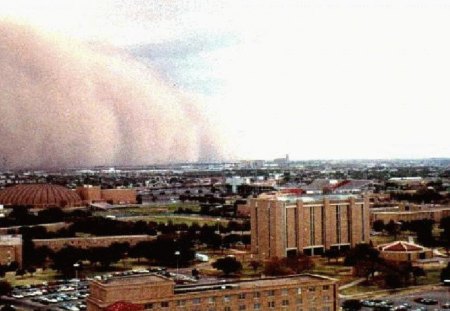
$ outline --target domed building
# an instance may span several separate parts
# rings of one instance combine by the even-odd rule
[[[62,186],[49,184],[20,184],[0,190],[0,204],[6,205],[25,205],[30,206],[33,208],[40,208],[57,207],[61,208],[82,206],[82,201],[79,195],[74,191]]]

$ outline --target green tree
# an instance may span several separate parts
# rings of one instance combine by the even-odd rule
[[[256,272],[257,269],[259,269],[257,268],[261,266],[261,262],[256,260],[252,260],[251,262],[250,260],[249,266],[253,268],[251,269],[255,270],[253,271]]]
[[[343,310],[348,311],[357,311],[361,309],[362,308],[362,304],[360,300],[356,299],[348,299],[350,300],[345,300],[342,305]]]
[[[278,276],[294,274],[294,272],[291,268],[287,267],[281,259],[277,257],[274,257],[265,263],[264,269],[264,273],[265,275],[274,276]]]
[[[450,263],[448,263],[446,267],[441,270],[440,279],[442,283],[445,280],[450,280]]]
[[[213,268],[220,270],[226,275],[228,276],[232,273],[236,273],[242,270],[242,264],[234,257],[223,257],[225,258],[220,258],[215,261],[212,265]]]
[[[397,235],[399,234],[401,226],[401,224],[393,221],[392,219],[388,224],[385,225],[385,229],[388,233],[389,235],[393,236],[395,240],[397,239]]]
[[[9,295],[12,291],[13,288],[12,288],[11,284],[7,281],[0,281],[0,296],[7,295]]]
[[[385,225],[383,221],[381,220],[375,220],[373,223],[372,227],[374,231],[381,232],[385,229]]]
[[[346,256],[344,261],[344,265],[349,266],[354,266],[355,270],[358,275],[363,276],[368,280],[370,276],[374,276],[375,272],[379,269],[383,261],[379,256],[379,251],[372,247],[368,244],[357,244],[354,248],[350,249]]]

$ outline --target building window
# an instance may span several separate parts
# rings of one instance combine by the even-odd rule
[[[199,298],[194,298],[193,300],[193,304],[200,304],[201,303],[201,299]]]
[[[209,296],[208,301],[210,304],[214,304],[216,300],[216,297],[210,297]]]
[[[300,288],[297,289],[297,294],[300,295],[301,295],[302,291],[302,289]]]
[[[340,205],[336,205],[336,241],[339,245],[341,242],[341,207]]]
[[[227,306],[224,308],[224,311],[231,311],[231,307]]]
[[[361,225],[362,231],[362,241],[363,243],[366,239],[365,232],[365,214],[364,205],[366,204],[362,204],[361,207],[361,219],[362,227]]]
[[[254,298],[258,298],[262,295],[261,294],[260,292],[254,292]]]
[[[177,306],[184,306],[186,301],[184,300],[178,300],[177,302]]]
[[[144,309],[153,309],[153,303],[146,303],[148,304],[144,304]]]
[[[331,311],[331,308],[328,306],[326,306],[322,308],[322,311]]]
[[[302,304],[302,298],[297,298],[296,300],[296,304]]]
[[[271,290],[269,291],[268,292],[268,296],[275,296],[275,290]]]
[[[310,206],[310,245],[315,245],[315,232],[314,221],[315,223],[314,207],[312,206]]]
[[[254,306],[254,310],[260,310],[261,308],[261,304],[259,303],[255,303]]]
[[[313,292],[317,289],[314,287],[310,287],[309,286],[308,291]]]
[[[328,296],[323,296],[323,301],[326,302],[330,300],[329,298],[331,297]]]
[[[161,307],[164,308],[168,308],[169,306],[169,302],[161,302]]]
[[[324,285],[323,288],[323,290],[328,290],[330,288],[329,285]]]
[[[224,297],[224,302],[229,302],[231,300],[231,296],[227,295],[225,296]]]
[[[238,299],[245,299],[246,296],[245,293],[240,293],[238,297],[240,298]]]
[[[275,301],[269,301],[268,303],[268,307],[271,308],[275,308]]]
[[[239,311],[247,310],[246,309],[246,305],[239,305]]]
[[[289,304],[289,300],[285,299],[286,300],[282,300],[282,306],[288,306]]]
[[[281,294],[285,296],[286,295],[288,295],[289,291],[288,289],[282,289]]]

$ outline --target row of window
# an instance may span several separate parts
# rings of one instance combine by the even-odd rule
[[[186,300],[177,300],[175,304],[179,307],[184,307],[186,304]],[[145,309],[152,309],[156,307],[156,303],[149,303],[144,305]],[[202,302],[202,298],[195,298],[191,301],[193,305],[197,305]],[[207,300],[209,304],[215,304],[217,297],[208,297]],[[161,308],[169,308],[169,302],[161,302],[160,304]],[[331,297],[325,294],[322,298],[323,302],[329,302]],[[222,297],[225,302],[230,302],[232,296],[228,295]],[[284,299],[281,303],[282,306],[289,306],[289,299]],[[274,308],[275,304],[275,301],[268,301],[268,308]],[[254,310],[259,310],[262,305],[258,302],[254,304]],[[262,294],[259,292],[254,292],[253,295],[254,298],[259,298]],[[301,297],[297,297],[295,302],[298,304],[302,304],[303,302]],[[245,299],[246,295],[244,292],[238,295],[239,299]],[[275,291],[273,290],[268,291],[268,296],[274,296]],[[241,305],[238,310],[247,310],[245,305]],[[297,288],[297,294],[301,294],[301,288]],[[310,297],[310,300],[315,301],[317,297],[313,296],[315,297]],[[315,287],[310,287],[309,290],[311,291],[315,291]],[[324,286],[323,289],[328,288],[328,286]],[[286,288],[281,291],[287,290]]]
[[[246,305],[240,305],[238,310],[240,311],[251,310],[261,310],[262,308],[262,304],[260,303],[256,303],[253,305],[253,309],[249,308],[248,309]],[[316,308],[309,308],[308,311],[332,311],[330,306],[325,306],[320,309]],[[283,310],[288,310],[289,304],[289,300],[283,300],[281,304]],[[276,309],[276,305],[274,301],[269,301],[266,306],[270,309]],[[232,308],[229,306],[225,306],[223,310],[224,311],[232,311]],[[153,309],[153,304],[149,304],[145,305],[146,310],[147,309]],[[302,307],[298,306],[294,310],[301,311],[305,311]],[[210,311],[217,311],[219,310],[213,307],[212,307],[207,310]],[[193,311],[198,311],[201,309],[198,309],[194,308]],[[169,306],[165,304],[164,304],[165,308]]]

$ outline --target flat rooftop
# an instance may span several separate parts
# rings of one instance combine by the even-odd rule
[[[321,202],[325,199],[329,199],[331,201],[344,201],[353,198],[358,200],[362,199],[362,195],[348,194],[340,194],[318,195],[292,195],[284,193],[278,192],[271,193],[264,193],[258,196],[258,198],[263,199],[276,200],[285,202],[290,203],[295,203],[298,201],[305,203]]]
[[[291,285],[306,284],[319,281],[334,281],[336,280],[328,277],[311,274],[290,275],[290,276],[271,277],[247,279],[243,280],[210,280],[193,284],[185,285],[175,285],[175,283],[172,279],[152,273],[146,274],[109,277],[93,281],[108,286],[140,285],[171,282],[174,286],[174,290],[175,294],[179,294],[215,290],[245,289],[259,287]]]
[[[312,282],[323,281],[335,281],[335,279],[311,274],[302,274],[300,275],[296,275],[273,277],[258,278],[242,280],[228,281],[223,281],[200,284],[186,285],[179,285],[175,286],[175,294],[179,294],[205,291],[212,290],[220,290],[243,289],[253,289],[259,287],[274,287],[288,285],[308,284]]]
[[[97,282],[106,285],[122,285],[126,284],[129,285],[133,285],[153,283],[172,282],[172,280],[166,277],[152,273],[144,273],[146,274],[120,276],[104,277],[99,280],[94,280]]]

